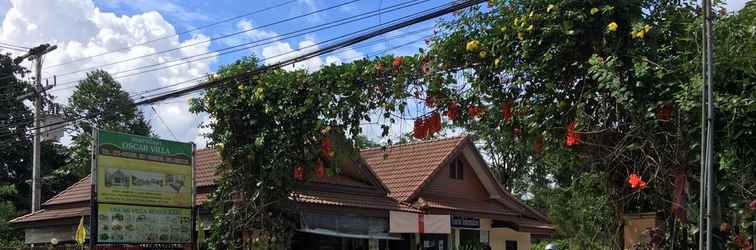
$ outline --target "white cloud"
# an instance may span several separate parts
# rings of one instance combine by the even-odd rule
[[[175,33],[174,25],[166,21],[160,12],[151,11],[130,16],[101,11],[91,0],[11,0],[9,9],[5,14],[0,31],[0,40],[10,43],[32,45],[44,43],[56,44],[59,48],[45,56],[45,65],[54,65],[91,56],[97,57],[42,70],[46,76],[61,75],[57,79],[59,85],[51,93],[57,96],[56,101],[66,103],[73,89],[65,89],[63,83],[80,79],[84,76],[84,72],[65,76],[60,74],[94,67],[203,41],[208,37],[198,33],[189,39],[182,41],[176,36],[141,45],[141,43],[165,37]],[[210,71],[210,65],[215,59],[214,54],[210,54],[208,59],[119,79],[124,89],[133,93],[199,77]],[[197,125],[205,119],[189,113],[185,99],[174,99],[165,104],[155,106],[167,124],[176,134],[180,141],[195,141],[198,133]],[[209,52],[209,42],[158,55],[145,57],[114,65],[101,67],[116,77],[143,70],[137,70],[122,74],[114,73],[142,66],[175,61],[181,58]],[[151,120],[151,124],[159,136],[165,138],[173,138],[156,118]],[[153,7],[167,8],[179,12],[179,6],[162,5]],[[142,107],[146,118],[150,117],[153,111],[148,107]],[[116,52],[101,56],[95,56],[108,51]],[[128,49],[115,51],[128,46],[132,46]],[[138,1],[145,4],[153,1]]]

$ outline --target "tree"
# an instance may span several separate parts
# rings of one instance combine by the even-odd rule
[[[20,231],[14,230],[5,222],[27,211],[31,208],[31,176],[32,136],[31,132],[33,115],[29,107],[17,98],[33,91],[30,84],[16,77],[17,75],[23,77],[29,71],[15,63],[9,55],[1,54],[0,59],[0,101],[0,221],[0,245],[11,244],[20,240],[22,235]],[[67,156],[64,149],[61,145],[48,142],[42,142],[42,153],[43,157],[40,169],[43,177],[42,186],[42,198],[45,199],[62,190],[57,180],[52,173],[57,168],[63,165]],[[45,95],[42,100],[45,105],[50,104],[49,96]]]
[[[69,130],[72,134],[71,159],[65,169],[66,173],[78,179],[88,175],[91,169],[90,160],[91,156],[90,147],[93,139],[91,135],[93,128],[96,128],[145,136],[151,136],[151,127],[144,118],[142,112],[135,106],[133,101],[127,92],[121,89],[121,85],[110,76],[106,71],[98,70],[86,74],[86,78],[80,81],[71,97],[69,98],[65,113],[67,117],[81,117],[70,126]]]

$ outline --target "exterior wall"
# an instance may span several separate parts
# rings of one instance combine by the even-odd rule
[[[448,164],[442,167],[441,168],[433,180],[421,191],[421,197],[423,194],[438,197],[445,197],[460,198],[476,200],[486,200],[489,198],[488,193],[481,183],[474,171],[467,161],[462,160],[464,163],[463,176],[462,180],[450,178],[449,170],[450,166]],[[456,156],[461,157],[462,155]]]
[[[634,243],[640,242],[643,237],[648,237],[648,229],[652,229],[656,227],[656,213],[645,213],[643,214],[639,214],[629,215],[625,217],[624,234],[624,243],[625,249],[629,249]]]
[[[28,244],[47,243],[51,243],[51,239],[56,239],[60,243],[66,242],[70,242],[74,240],[75,232],[77,225],[65,225],[61,226],[54,226],[35,228],[25,228],[25,243]]]
[[[493,250],[505,250],[505,240],[516,240],[518,243],[518,250],[529,250],[531,246],[530,233],[518,232],[508,228],[493,228],[490,232],[489,239],[489,243]]]

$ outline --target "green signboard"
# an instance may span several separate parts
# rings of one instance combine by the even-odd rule
[[[194,190],[193,171],[192,144],[106,131],[98,131],[95,167],[95,186],[96,204],[93,208],[96,212],[96,241],[103,243],[184,243],[192,241],[192,213]]]

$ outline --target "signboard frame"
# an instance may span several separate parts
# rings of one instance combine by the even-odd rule
[[[138,203],[134,204],[126,202],[104,202],[100,201],[98,196],[102,194],[99,185],[99,166],[101,162],[101,135],[102,131],[98,129],[94,129],[92,134],[94,138],[91,153],[92,159],[90,180],[91,182],[90,212],[89,235],[89,243],[90,249],[96,249],[97,244],[124,244],[128,245],[133,244],[137,245],[142,244],[159,244],[182,245],[191,244],[192,249],[196,249],[196,223],[197,217],[195,201],[196,199],[196,176],[194,154],[197,146],[193,143],[186,143],[159,139],[108,131],[104,132],[114,135],[138,138],[140,137],[152,140],[158,140],[164,142],[168,142],[176,145],[185,144],[190,147],[190,151],[188,155],[190,163],[187,167],[191,168],[189,189],[191,200],[187,206],[179,206],[148,204]],[[166,241],[158,242],[151,242],[147,241],[137,242],[120,241],[114,242],[103,242],[99,241],[99,233],[100,216],[99,205],[119,206],[124,207],[141,207],[145,210],[154,209],[158,210],[162,209],[164,210],[175,209],[175,211],[180,211],[185,209],[189,214],[190,218],[190,235],[188,241],[180,242],[170,242]],[[181,190],[177,189],[177,197]],[[123,151],[129,152],[127,149]]]

